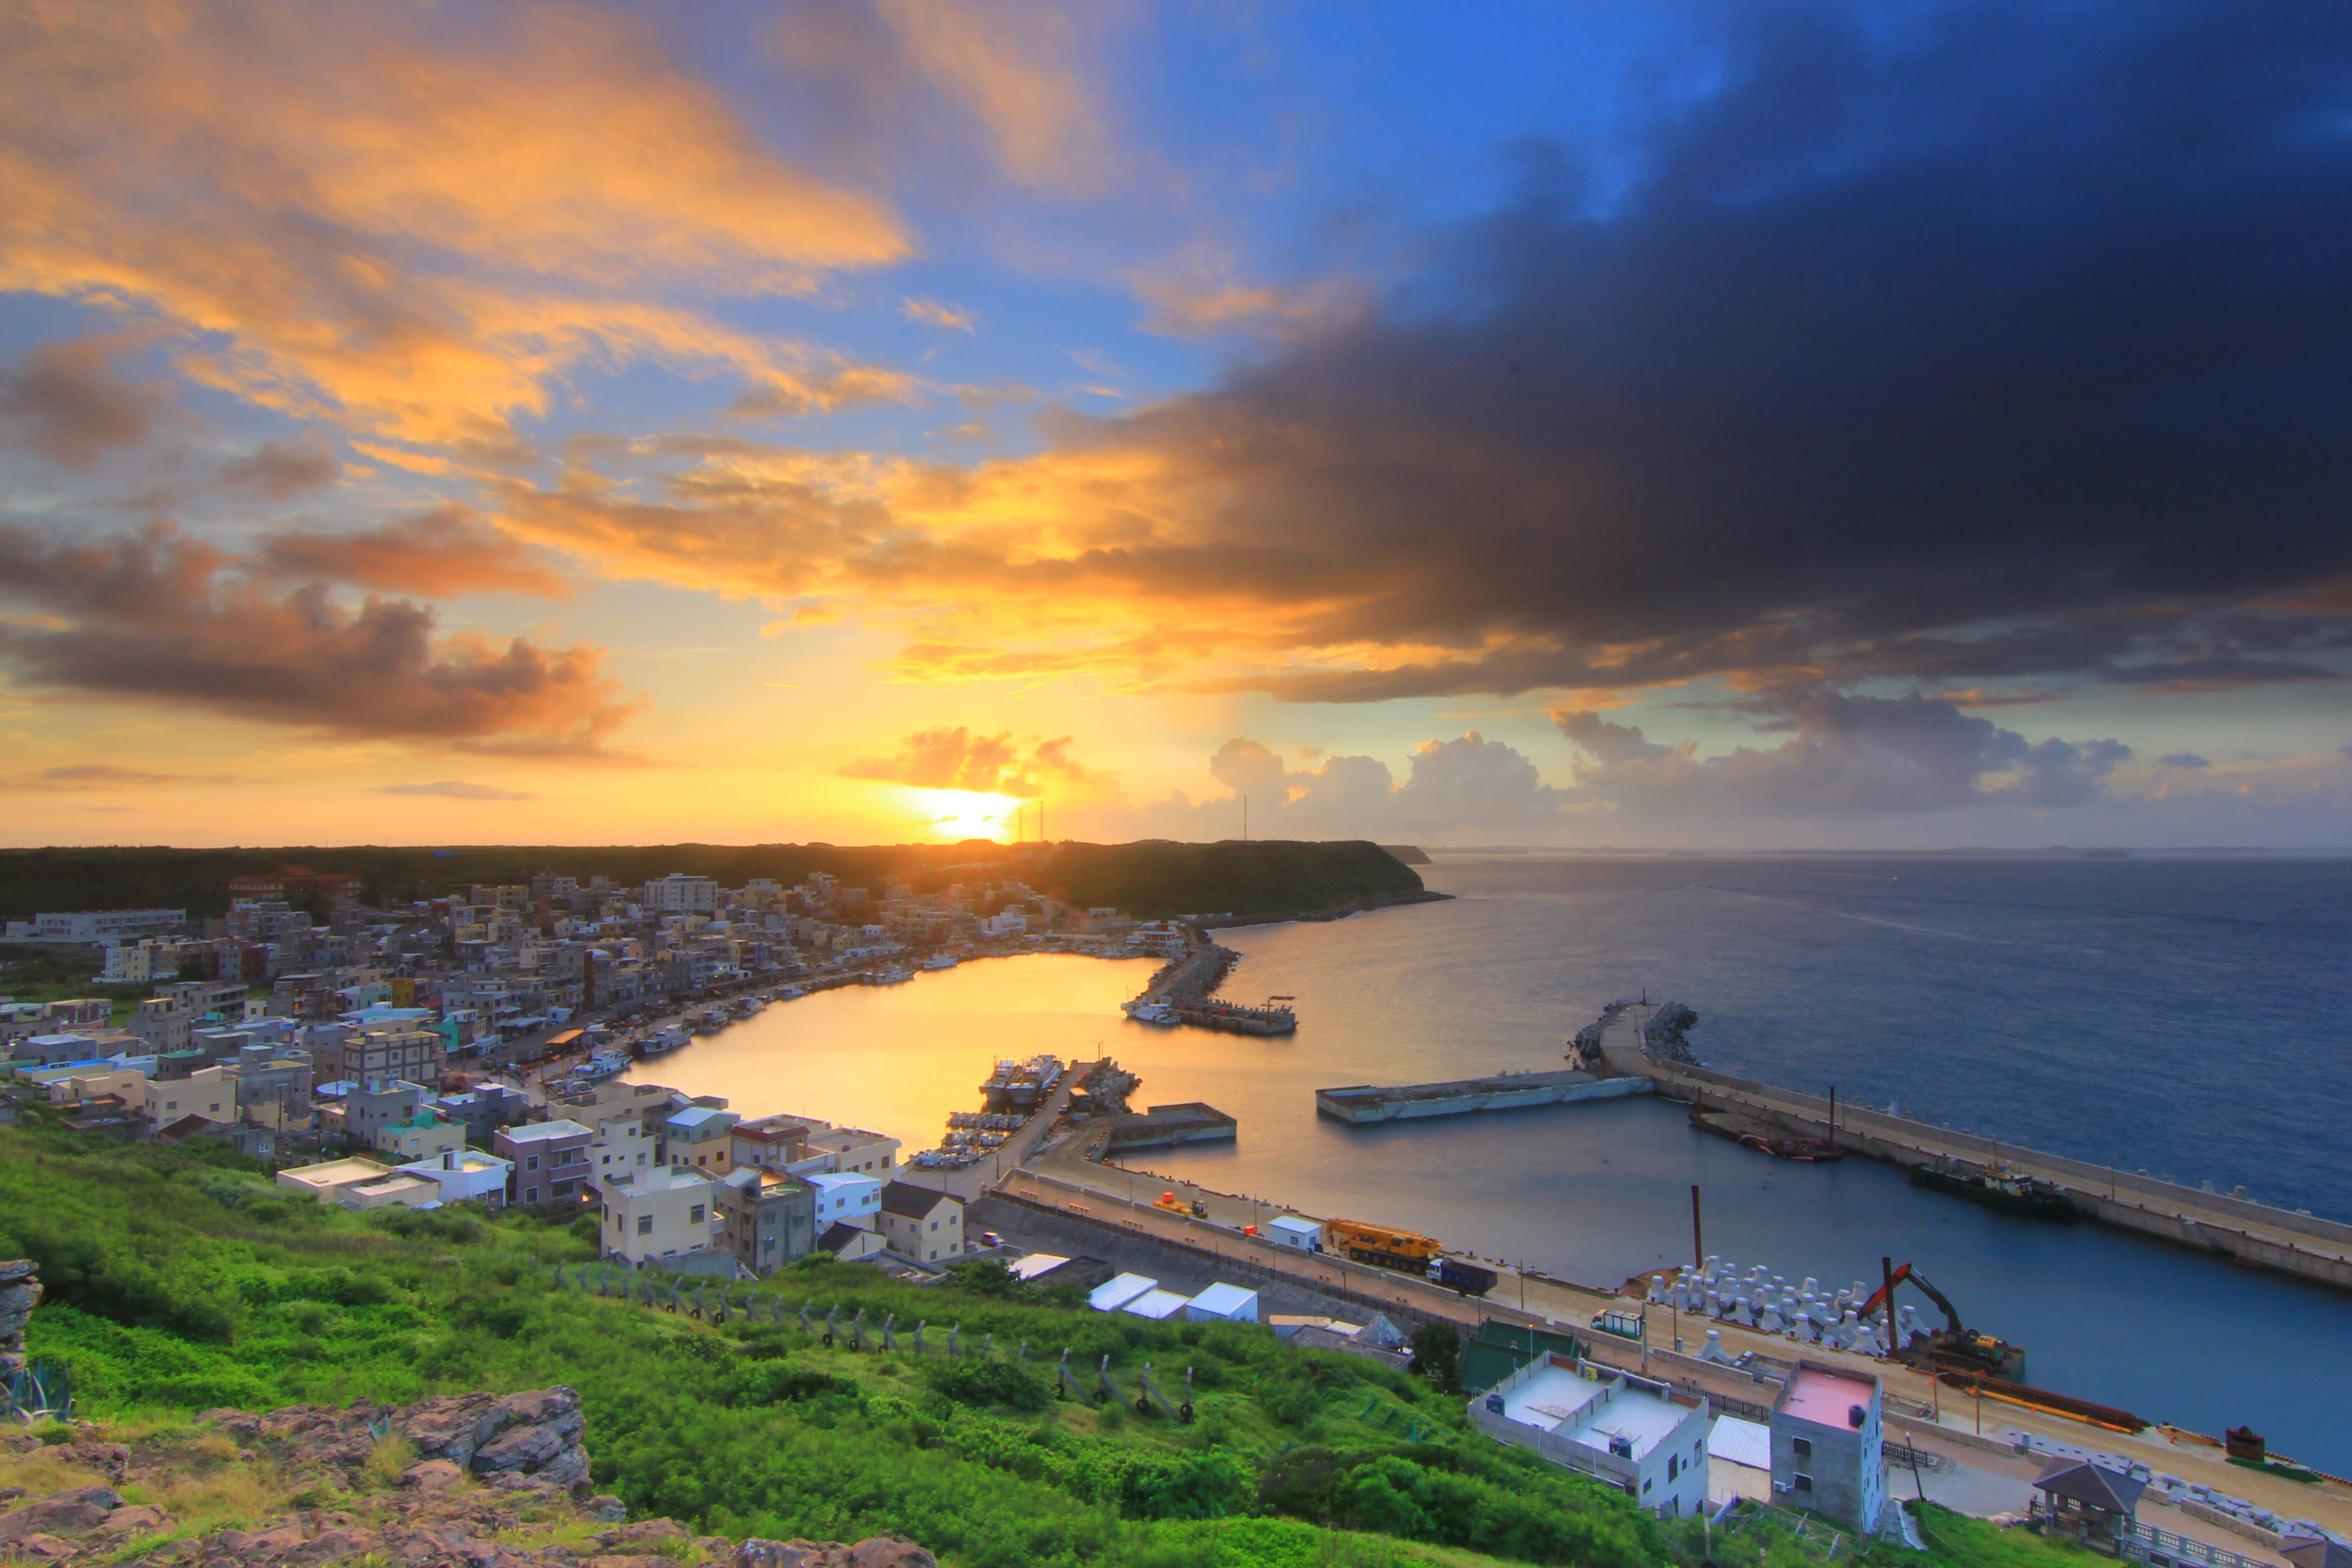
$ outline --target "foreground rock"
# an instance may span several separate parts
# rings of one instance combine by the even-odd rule
[[[23,1338],[24,1330],[43,1292],[30,1260],[0,1260],[0,1385],[26,1366]]]
[[[930,1553],[911,1542],[883,1536],[855,1543],[696,1538],[685,1525],[667,1518],[626,1522],[619,1499],[590,1495],[584,1418],[573,1391],[561,1386],[502,1396],[483,1393],[431,1399],[411,1405],[296,1406],[259,1415],[216,1409],[198,1417],[198,1430],[115,1444],[95,1425],[76,1423],[70,1442],[49,1446],[30,1434],[0,1435],[0,1563],[47,1564],[108,1561],[223,1568],[232,1563],[316,1568],[364,1561],[395,1568],[673,1568],[688,1562],[733,1568],[937,1568]],[[224,1472],[240,1468],[281,1505],[234,1524],[189,1532],[169,1511],[172,1497],[217,1489]],[[32,1495],[13,1482],[18,1474],[56,1474],[59,1465],[104,1479]],[[164,1504],[126,1501],[123,1492],[163,1500]]]

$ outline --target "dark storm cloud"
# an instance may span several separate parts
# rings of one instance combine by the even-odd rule
[[[0,625],[0,665],[26,685],[204,710],[350,735],[434,740],[488,753],[608,760],[607,741],[632,710],[590,646],[547,649],[520,637],[507,641],[437,635],[434,610],[409,601],[370,597],[352,610],[313,584],[277,595],[226,572],[232,561],[217,549],[169,531],[69,542],[0,525],[0,593],[30,607],[34,616]]]
[[[1758,688],[1890,676],[1957,680],[2085,672],[2142,685],[2210,685],[2334,676],[2341,618],[2246,606],[2352,572],[2352,8],[2137,4],[1946,7],[1893,40],[1831,6],[1732,8],[1725,86],[1646,133],[1630,188],[1602,190],[1562,151],[1528,153],[1518,195],[1457,237],[1443,268],[1378,313],[1277,353],[1209,392],[1094,428],[1087,440],[1158,450],[1223,500],[1194,542],[1322,563],[1265,591],[1324,594],[1332,606],[1307,640],[1438,648],[1397,667],[1220,681],[1307,701],[1650,684],[1727,672]]]

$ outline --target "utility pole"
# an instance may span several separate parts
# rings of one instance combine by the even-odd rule
[[[1701,1188],[1696,1183],[1691,1185],[1691,1199],[1694,1249],[1694,1268],[1704,1268],[1704,1259],[1701,1205]]]
[[[1244,794],[1241,796],[1242,809],[1242,839],[1245,844],[1249,839],[1248,821],[1248,796]]]

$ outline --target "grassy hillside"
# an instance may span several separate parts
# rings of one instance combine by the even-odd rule
[[[205,1407],[413,1400],[433,1393],[570,1384],[583,1397],[597,1486],[625,1498],[634,1517],[666,1513],[716,1534],[848,1539],[898,1531],[961,1564],[1458,1565],[1507,1562],[1654,1568],[1699,1561],[1695,1524],[1664,1530],[1621,1497],[1472,1432],[1456,1396],[1361,1359],[1290,1350],[1255,1327],[1163,1324],[1093,1313],[985,1269],[920,1289],[828,1260],[794,1268],[773,1283],[790,1300],[866,1313],[869,1333],[896,1313],[899,1351],[826,1349],[797,1327],[740,1319],[719,1328],[638,1305],[552,1289],[552,1265],[591,1256],[579,1227],[515,1215],[488,1222],[459,1213],[354,1215],[280,1196],[231,1157],[99,1144],[37,1125],[0,1134],[0,1256],[37,1258],[49,1297],[34,1317],[29,1348],[68,1368],[84,1413],[103,1421],[169,1425]],[[1192,1368],[1197,1422],[1053,1398],[1053,1366],[1064,1348],[1088,1379],[1103,1355],[1130,1402],[1144,1365],[1174,1398]],[[1951,1520],[1950,1563],[2021,1568],[2044,1548]],[[1797,1568],[1808,1548],[1761,1526],[1717,1548],[1724,1568]],[[950,1363],[939,1351],[949,1325],[960,1325],[964,1355]],[[1861,1560],[1874,1568],[1916,1560],[1874,1547]],[[931,1353],[918,1357],[906,1342],[924,1320]]]
[[[824,845],[402,847],[365,846],[260,848],[78,847],[0,850],[0,917],[23,919],[45,910],[137,907],[185,908],[199,917],[226,910],[227,879],[290,863],[360,875],[373,901],[433,897],[476,883],[517,883],[543,871],[582,879],[603,874],[625,886],[677,870],[709,876],[730,887],[761,876],[790,885],[818,869],[877,892],[897,879],[923,890],[958,881],[1017,879],[1081,906],[1112,904],[1142,915],[1230,910],[1246,915],[1306,913],[1421,890],[1419,876],[1379,847],[1364,842],[1003,846],[983,840],[955,845],[841,847]]]

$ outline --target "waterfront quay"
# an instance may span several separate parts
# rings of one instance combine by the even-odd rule
[[[1244,1231],[1297,1210],[1257,1196],[1224,1193],[1143,1170],[1097,1163],[1100,1133],[1058,1133],[992,1188],[995,1200],[1062,1226],[1060,1247],[1081,1246],[1090,1232],[1131,1266],[1281,1283],[1346,1304],[1359,1321],[1379,1311],[1407,1331],[1421,1321],[1447,1322],[1468,1336],[1488,1322],[1573,1334],[1594,1363],[1668,1382],[1684,1394],[1705,1396],[1717,1412],[1764,1421],[1798,1355],[1876,1375],[1884,1384],[1890,1459],[1900,1447],[1923,1457],[1916,1468],[1897,1468],[1893,1484],[1979,1516],[2021,1502],[2049,1458],[2073,1450],[2113,1454],[2254,1502],[2284,1518],[2305,1518],[2352,1534],[2352,1483],[2330,1477],[2313,1486],[2230,1464],[2219,1439],[2155,1424],[2136,1436],[1946,1387],[1920,1369],[1820,1344],[1797,1345],[1784,1336],[1643,1304],[1647,1276],[1612,1289],[1480,1258],[1502,1278],[1484,1299],[1465,1297],[1423,1278],[1274,1245]],[[2275,1544],[2184,1508],[2168,1509],[2163,1527],[2212,1552],[2285,1568]],[[1621,1338],[1591,1326],[1606,1310],[1638,1325],[1638,1339]],[[1724,1361],[1705,1358],[1710,1330]],[[1153,1206],[1169,1191],[1183,1212]]]
[[[1600,1076],[1578,1068],[1555,1071],[1510,1072],[1482,1078],[1391,1087],[1360,1085],[1318,1089],[1316,1095],[1318,1113],[1353,1124],[1469,1114],[1650,1093],[1655,1089],[1651,1079],[1634,1075]]]
[[[2020,1147],[1840,1101],[1833,1110],[1829,1098],[1790,1090],[1661,1057],[1645,1045],[1642,1030],[1661,1005],[1626,1004],[1602,1026],[1600,1048],[1609,1070],[1648,1079],[1659,1097],[1688,1103],[1697,1110],[1729,1109],[1808,1139],[1833,1139],[1839,1148],[1905,1167],[1947,1161],[1986,1169],[1997,1166],[2062,1191],[2083,1217],[2223,1257],[2241,1266],[2268,1268],[2352,1290],[2352,1226],[2151,1176]]]

